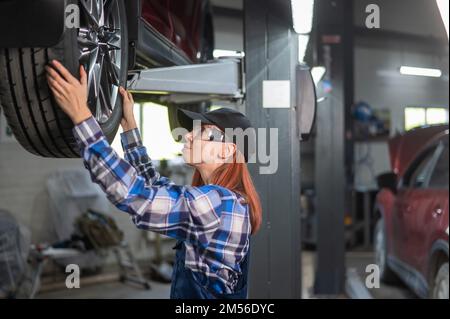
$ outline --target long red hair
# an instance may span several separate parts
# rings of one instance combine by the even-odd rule
[[[211,179],[211,183],[231,190],[238,193],[244,197],[249,206],[250,210],[251,233],[254,234],[259,230],[262,222],[262,210],[259,196],[255,188],[246,163],[238,163],[235,161],[232,163],[226,163],[214,171],[213,175]],[[195,170],[192,182],[192,186],[202,186],[205,184],[199,171]]]

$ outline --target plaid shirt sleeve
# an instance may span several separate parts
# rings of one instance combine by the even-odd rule
[[[141,176],[146,180],[147,184],[151,185],[160,180],[160,174],[156,170],[149,156],[148,156],[146,148],[143,145],[139,130],[137,128],[132,130],[125,132],[121,134],[121,139],[122,147],[124,151],[125,159],[136,169],[137,173]],[[169,180],[166,180],[166,184],[170,182]]]
[[[145,177],[140,176],[137,170],[126,161],[121,159],[110,146],[95,119],[92,117],[74,127],[73,132],[78,144],[85,166],[90,172],[92,180],[102,188],[111,202],[122,211],[129,213],[138,228],[154,231],[179,240],[185,240],[191,243],[205,248],[221,223],[222,199],[219,189],[213,185],[199,187],[179,186],[163,181],[157,180],[155,171],[151,168],[150,159],[135,163]],[[132,150],[126,155],[132,162],[135,150],[136,155],[144,150],[138,145],[131,143],[124,144]],[[157,181],[150,184],[146,182],[147,178],[150,181]]]

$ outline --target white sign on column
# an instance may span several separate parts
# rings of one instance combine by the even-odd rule
[[[263,81],[263,108],[291,108],[291,83],[288,79],[288,81]]]

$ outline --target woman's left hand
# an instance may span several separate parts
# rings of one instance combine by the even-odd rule
[[[137,128],[137,126],[133,111],[134,103],[134,101],[131,93],[126,90],[122,87],[121,88],[120,86],[119,91],[123,98],[123,116],[121,121],[121,125],[123,129],[124,132]]]
[[[48,84],[54,96],[56,101],[62,110],[68,115],[75,125],[80,123],[92,116],[92,114],[87,103],[88,94],[87,85],[87,75],[83,66],[80,66],[80,80],[76,79],[60,62],[53,60],[51,66],[46,66]]]

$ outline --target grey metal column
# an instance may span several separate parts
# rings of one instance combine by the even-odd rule
[[[349,136],[350,112],[353,102],[353,45],[352,40],[353,18],[352,0],[322,0],[317,2],[316,13],[315,17],[318,21],[317,31],[318,53],[318,63],[326,66],[327,70],[324,80],[328,85],[328,92],[319,92],[319,95],[327,95],[327,100],[318,105],[317,122],[315,177],[315,185],[317,197],[316,209],[318,218],[317,237],[317,253],[314,292],[318,294],[335,295],[343,292],[345,280],[345,243],[344,214],[350,212],[350,194],[352,178],[351,164],[353,160],[352,149],[347,140]]]
[[[291,80],[291,105],[294,106],[295,69],[298,59],[298,47],[297,36],[291,31],[292,23],[290,0],[245,0],[245,42],[246,64],[246,113],[256,128],[278,128],[279,142],[278,155],[279,159],[278,172],[273,175],[260,175],[258,165],[251,164],[250,169],[262,202],[263,210],[263,224],[259,233],[253,237],[251,258],[249,298],[301,298],[301,254],[300,231],[300,143],[296,136],[295,110],[293,107],[284,109],[263,109],[263,80]]]

